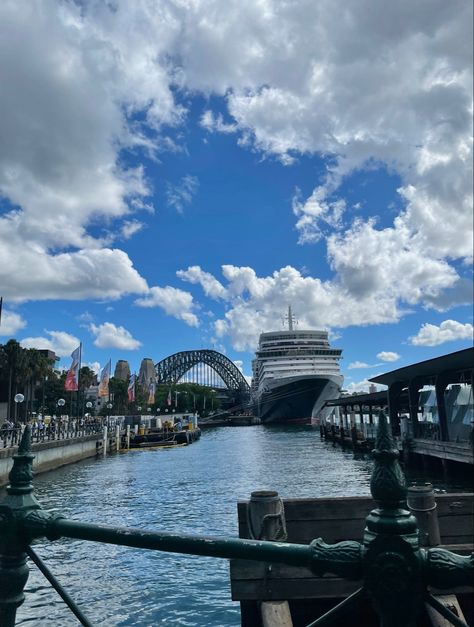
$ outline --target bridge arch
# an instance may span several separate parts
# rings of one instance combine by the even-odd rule
[[[211,367],[220,377],[228,389],[250,393],[250,388],[245,378],[235,364],[226,356],[214,350],[206,349],[179,352],[167,357],[156,364],[155,369],[158,384],[176,384],[185,373],[198,364],[203,363]]]

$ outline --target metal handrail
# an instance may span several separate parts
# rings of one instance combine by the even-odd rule
[[[380,413],[376,447],[373,452],[375,460],[371,481],[371,493],[379,506],[367,516],[363,542],[345,541],[329,545],[319,538],[307,545],[208,536],[188,535],[99,525],[74,521],[57,514],[52,515],[43,510],[33,494],[32,477],[31,428],[26,426],[11,472],[7,495],[0,506],[0,624],[5,627],[14,627],[17,608],[24,602],[23,590],[28,577],[27,555],[39,567],[83,625],[90,626],[90,622],[30,547],[32,540],[46,538],[52,541],[64,537],[155,550],[231,559],[235,558],[309,567],[316,576],[331,574],[348,579],[363,581],[363,587],[310,625],[316,627],[328,624],[358,604],[363,596],[369,598],[380,619],[382,627],[414,627],[426,601],[435,607],[440,603],[427,591],[430,585],[440,589],[449,589],[460,585],[471,586],[474,579],[474,556],[461,556],[440,548],[423,549],[419,547],[417,521],[405,508],[406,492],[405,479],[398,463],[398,454],[389,431],[385,415]],[[454,626],[465,624],[446,608],[443,613]]]

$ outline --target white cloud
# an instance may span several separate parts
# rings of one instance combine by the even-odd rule
[[[372,384],[367,378],[363,380],[358,382],[351,382],[344,385],[344,388],[351,394],[363,392],[361,393],[368,393],[369,389]]]
[[[122,237],[125,239],[129,239],[144,228],[144,224],[137,220],[125,220],[122,225],[121,230]]]
[[[200,284],[203,289],[206,296],[216,299],[225,298],[227,294],[226,290],[222,284],[211,274],[202,270],[199,266],[191,266],[184,270],[179,270],[176,274],[179,278],[193,284]]]
[[[474,329],[472,324],[468,323],[464,324],[453,320],[445,320],[438,326],[427,323],[423,324],[416,335],[409,338],[411,344],[419,346],[436,346],[450,341],[463,340],[467,340],[472,342]]]
[[[96,361],[97,362],[90,362],[86,364],[96,375],[98,375],[101,369],[101,367],[100,363]]]
[[[9,234],[2,230],[0,217],[0,239],[2,243],[0,250],[0,280],[5,295],[16,301],[57,299],[76,300],[93,298],[104,299],[116,299],[127,293],[142,293],[147,291],[147,283],[133,267],[130,259],[125,252],[115,249],[92,249],[54,255],[45,254],[32,247],[27,249],[19,238],[9,239]],[[15,258],[15,271],[11,271],[12,266],[7,260]]]
[[[1,313],[0,330],[0,336],[13,337],[18,331],[26,326],[26,322],[19,313],[4,309]]]
[[[372,0],[345,4],[341,20],[341,3],[327,0],[310,3],[198,0],[179,2],[54,3],[45,0],[27,4],[4,0],[0,5],[0,75],[3,89],[0,104],[0,192],[9,204],[0,217],[0,279],[5,295],[20,300],[58,298],[118,298],[125,293],[147,294],[147,285],[125,252],[109,248],[114,238],[132,236],[140,227],[131,214],[150,210],[147,200],[152,191],[143,167],[126,168],[125,150],[141,151],[155,160],[158,151],[178,149],[165,130],[183,123],[187,112],[176,101],[174,93],[224,96],[228,109],[225,116],[206,106],[200,126],[214,132],[234,133],[240,145],[292,164],[301,154],[318,154],[326,161],[327,175],[313,182],[313,193],[293,203],[301,243],[328,238],[328,260],[336,274],[333,284],[314,281],[304,304],[319,296],[334,306],[363,300],[361,316],[354,312],[335,315],[337,325],[396,321],[401,314],[400,303],[447,308],[446,292],[467,298],[452,260],[472,257],[472,51],[464,43],[472,40],[472,4],[461,0],[421,2],[401,0],[376,11]],[[380,227],[373,221],[352,223],[341,184],[356,170],[383,166],[400,178],[399,198],[403,209],[388,226]],[[169,190],[169,199],[181,211],[196,191],[191,181]],[[250,318],[247,309],[264,297],[251,294],[238,313],[230,311],[229,330]],[[263,307],[242,337],[237,341],[245,343],[272,314]],[[268,281],[239,272],[240,282],[273,293]],[[189,325],[198,322],[194,314],[185,311]],[[239,292],[238,282],[231,278],[232,288]],[[299,295],[299,278],[293,285]]]
[[[166,199],[168,204],[176,209],[179,213],[183,212],[185,206],[191,204],[192,201],[198,189],[199,185],[198,179],[195,177],[190,175],[186,175],[175,185],[168,183],[166,189]]]
[[[163,288],[155,286],[149,289],[146,296],[135,301],[136,305],[149,308],[154,307],[159,307],[164,310],[167,314],[184,321],[187,325],[195,327],[199,326],[199,321],[197,317],[193,312],[194,304],[192,295],[188,292],[169,286]]]
[[[25,348],[48,349],[54,351],[57,357],[69,357],[74,350],[79,346],[80,340],[76,337],[66,332],[58,331],[49,331],[45,329],[44,332],[50,337],[27,337],[20,340],[21,346]]]
[[[178,272],[178,276],[194,283],[200,283],[207,294],[222,298],[226,304],[225,315],[214,322],[214,332],[218,340],[228,336],[236,350],[255,350],[259,334],[263,331],[282,328],[282,316],[290,303],[299,321],[299,328],[340,328],[398,321],[404,315],[403,302],[413,303],[422,301],[425,292],[436,293],[439,288],[440,276],[425,276],[425,288],[415,285],[421,269],[412,266],[416,261],[415,257],[407,254],[407,260],[398,268],[393,266],[391,278],[387,269],[382,271],[375,263],[373,270],[374,277],[369,273],[358,285],[356,274],[345,282],[336,280],[326,281],[304,275],[290,265],[275,271],[269,276],[259,277],[252,268],[227,265],[222,266],[222,274],[227,283],[223,284],[212,275],[198,267]],[[384,248],[376,235],[373,247],[373,257]],[[343,267],[345,276],[350,274],[350,256],[347,250],[347,265]],[[356,267],[359,259],[354,249],[352,263]],[[407,287],[410,271],[414,277],[411,287]]]
[[[399,360],[401,357],[398,353],[389,351],[382,351],[377,354],[377,359],[380,359],[381,361],[388,362],[393,362]]]
[[[130,332],[122,326],[116,326],[114,323],[106,322],[99,325],[92,324],[88,327],[94,337],[95,335],[94,345],[100,348],[111,348],[123,350],[136,350],[142,345],[140,341],[134,339]]]
[[[348,366],[348,370],[354,369],[358,369],[371,368],[379,366],[381,364],[368,364],[364,362],[358,361],[357,361],[350,363]]]

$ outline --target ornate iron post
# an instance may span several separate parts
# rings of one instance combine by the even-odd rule
[[[7,627],[14,627],[17,608],[24,602],[23,590],[28,578],[29,570],[26,562],[27,556],[25,549],[27,544],[21,534],[20,519],[29,512],[40,508],[39,504],[33,495],[33,488],[31,481],[33,477],[32,464],[34,456],[31,452],[31,440],[30,427],[26,426],[18,451],[13,457],[14,463],[9,475],[10,483],[7,488],[7,496],[0,505],[0,625]]]
[[[370,488],[378,507],[370,512],[366,520],[363,543],[365,548],[364,557],[364,574],[365,586],[374,608],[381,618],[381,627],[415,627],[416,618],[423,608],[424,589],[416,518],[406,508],[406,487],[405,478],[398,462],[399,453],[394,444],[384,413],[380,413],[375,448],[373,452],[374,462]]]

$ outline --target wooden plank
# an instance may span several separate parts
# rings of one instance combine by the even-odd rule
[[[466,620],[458,601],[455,595],[451,594],[449,595],[436,595],[437,600],[439,601],[461,619],[465,621]],[[452,627],[452,624],[435,609],[427,603],[425,605],[429,619],[431,623],[432,627]]]
[[[293,627],[289,606],[287,601],[274,601],[270,602],[263,602],[261,605],[261,611],[263,627]]]
[[[268,582],[264,587],[261,581],[244,580],[238,581],[233,581],[231,588],[232,600],[236,601],[247,600],[281,600],[342,598],[348,596],[357,590],[361,586],[361,582],[352,582],[337,578],[323,578],[318,581],[314,578],[309,579],[284,579],[272,581],[270,586]]]

